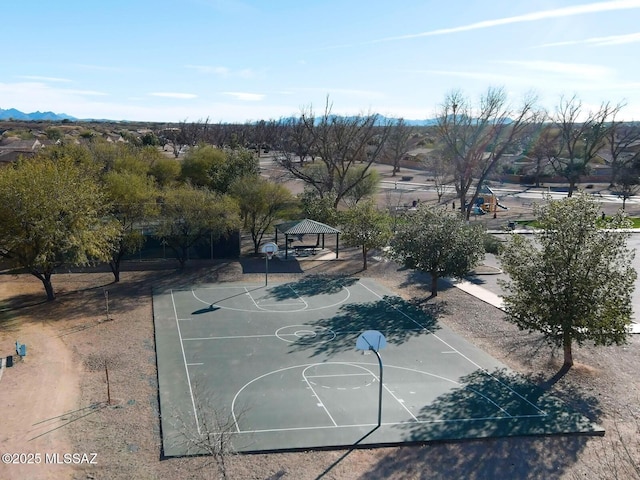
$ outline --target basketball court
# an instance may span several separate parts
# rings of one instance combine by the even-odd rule
[[[439,323],[436,312],[428,313],[403,300],[370,279],[319,277],[304,277],[288,283],[220,283],[154,292],[154,310],[164,456],[178,456],[199,453],[193,439],[224,432],[236,451],[250,452],[379,445],[522,435],[579,434],[603,434],[601,428],[543,392]],[[382,333],[387,347],[379,351],[381,364],[375,351],[355,349],[359,337],[367,330]]]

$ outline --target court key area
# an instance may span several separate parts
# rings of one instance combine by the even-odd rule
[[[235,451],[250,452],[382,445],[522,435],[580,434],[602,434],[602,429],[461,338],[437,320],[438,315],[401,299],[371,279],[337,278],[317,276],[279,284],[221,283],[155,291],[153,301],[164,456],[178,456],[203,453],[199,440],[222,433]],[[382,333],[388,345],[381,351],[382,373],[375,352],[355,349],[358,337],[369,329]]]

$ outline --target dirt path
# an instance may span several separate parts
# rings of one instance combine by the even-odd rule
[[[72,478],[74,466],[61,463],[52,463],[51,454],[58,454],[62,463],[64,453],[73,453],[65,425],[74,418],[68,413],[78,409],[80,370],[73,357],[71,350],[60,337],[55,327],[39,321],[26,321],[16,324],[5,318],[0,333],[0,357],[14,353],[16,338],[27,345],[27,355],[23,361],[15,361],[14,366],[6,369],[0,383],[0,454],[11,453],[40,454],[40,460],[35,455],[29,459],[40,464],[12,464],[0,463],[0,478],[7,480],[16,479],[59,479]],[[0,284],[0,301],[6,298],[7,286]]]

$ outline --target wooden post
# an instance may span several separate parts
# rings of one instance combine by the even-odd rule
[[[107,361],[105,359],[105,370],[107,386],[108,405],[111,405],[110,386],[108,371]]]

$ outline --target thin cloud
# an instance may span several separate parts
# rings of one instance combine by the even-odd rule
[[[196,65],[190,64],[185,66],[185,68],[191,69],[196,71],[202,74],[212,75],[216,75],[222,77],[230,77],[251,78],[255,77],[255,72],[248,68],[240,70],[235,71],[223,66],[218,66]]]
[[[108,96],[108,94],[104,92],[89,90],[79,90],[66,89],[62,90],[59,90],[63,93],[72,95],[91,96]]]
[[[550,10],[546,10],[510,17],[483,21],[456,27],[435,30],[414,34],[385,38],[374,41],[373,43],[380,42],[411,39],[423,37],[452,34],[466,31],[489,28],[505,25],[518,23],[538,21],[552,18],[556,18],[609,11],[640,8],[640,0],[616,0],[610,1],[579,5]]]
[[[264,94],[260,94],[243,92],[220,92],[224,95],[230,96],[242,101],[258,101],[262,100],[265,96]]]
[[[382,92],[370,90],[350,89],[341,88],[325,87],[303,87],[297,89],[297,91],[304,92],[312,92],[333,95],[345,95],[353,97],[368,98],[382,98],[385,96]]]
[[[197,98],[197,95],[193,94],[186,93],[170,92],[153,92],[148,94],[151,96],[162,97],[166,98],[185,99],[192,99]]]
[[[568,75],[581,78],[601,78],[613,76],[615,72],[610,68],[604,66],[592,64],[581,64],[561,62],[541,61],[500,61],[499,63],[529,70],[540,72],[562,75]]]
[[[59,83],[69,83],[72,81],[71,80],[63,78],[53,77],[41,76],[27,75],[23,75],[18,77],[23,79],[30,80],[46,82]]]
[[[568,41],[542,44],[534,48],[542,48],[562,46],[582,45],[599,46],[606,46],[617,45],[640,42],[640,33],[631,33],[633,34],[618,35],[603,37],[595,37],[582,40]]]
[[[229,68],[220,66],[193,65],[186,65],[185,68],[192,69],[204,74],[214,74],[222,76],[228,76],[231,72]]]

